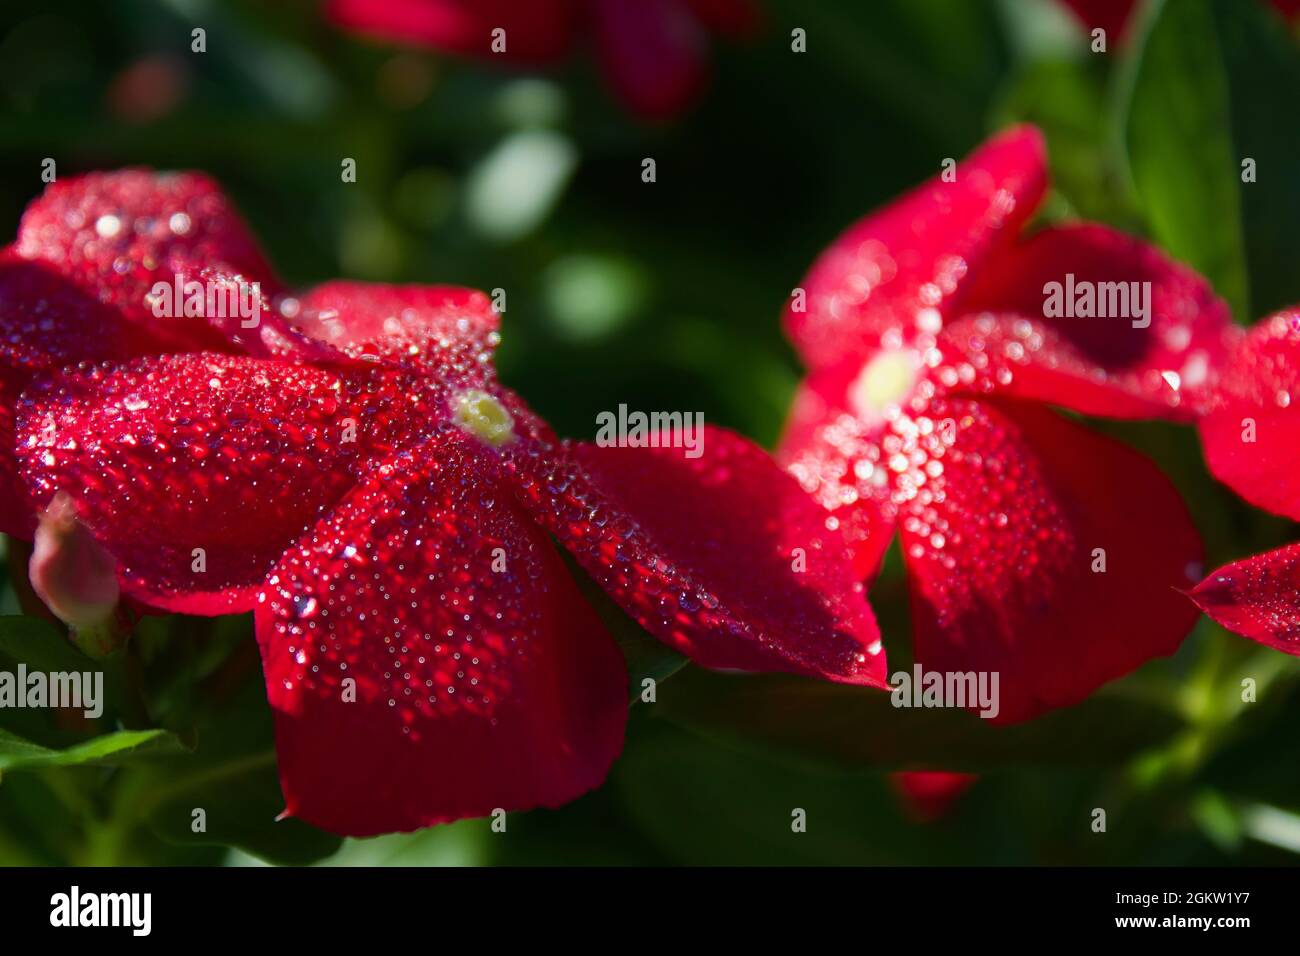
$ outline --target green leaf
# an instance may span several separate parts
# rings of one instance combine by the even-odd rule
[[[60,629],[45,619],[28,616],[0,616],[0,669],[15,673],[18,665],[24,665],[28,672],[57,673],[103,673],[102,714],[98,720],[83,719],[78,711],[74,720],[69,720],[69,713],[51,708],[0,708],[0,727],[19,737],[34,742],[43,747],[58,750],[79,743],[89,734],[120,726],[124,723],[137,727],[149,721],[120,720],[124,717],[121,672],[125,655],[119,652],[99,660],[87,656],[71,643]]]
[[[781,675],[725,676],[690,668],[659,696],[656,712],[675,722],[735,741],[782,750],[801,758],[843,765],[896,769],[979,771],[1008,766],[1113,766],[1142,751],[1166,742],[1182,725],[1181,720],[1157,706],[1102,693],[1080,704],[1018,725],[996,726],[972,713],[950,708],[895,708],[888,692]]]
[[[1047,771],[1030,784],[984,779],[954,810],[953,817],[967,825],[917,825],[906,816],[885,774],[829,772],[823,768],[793,767],[767,755],[739,752],[655,721],[656,726],[633,740],[613,771],[613,782],[637,826],[672,862],[693,865],[806,865],[999,864],[1027,862],[1028,825],[1034,806],[1050,806],[1057,827],[1073,808],[1055,789],[1047,800],[1039,789]],[[806,813],[807,831],[797,833],[791,826],[796,808]],[[1007,816],[1020,822],[1024,831],[999,825]],[[1076,818],[1087,820],[1081,808]]]
[[[878,97],[881,107],[895,111],[910,122],[945,141],[972,142],[979,139],[982,119],[1009,53],[991,0],[879,0],[873,3],[830,4],[782,1],[772,15],[807,31],[810,58],[819,57],[831,64],[840,81],[865,97]],[[771,31],[789,45],[788,29]]]
[[[296,819],[277,819],[285,804],[280,793],[274,750],[172,767],[180,772],[180,776],[156,775],[144,802],[150,828],[162,838],[174,843],[234,846],[268,862],[298,865],[319,861],[337,852],[343,840]],[[196,811],[202,811],[202,830],[195,833]]]
[[[1050,179],[1056,197],[1064,198],[1068,218],[1102,221],[1129,231],[1140,231],[1141,218],[1131,204],[1124,184],[1123,160],[1111,134],[1106,66],[1098,56],[1030,61],[1019,70],[995,112],[993,125],[996,129],[1019,123],[1032,123],[1041,129],[1049,144]]]
[[[343,841],[296,818],[278,819],[284,808],[273,742],[272,720],[259,669],[251,673],[235,695],[199,724],[196,751],[155,765],[134,776],[120,801],[161,838],[175,843],[234,846],[271,863],[308,864],[334,854]],[[203,826],[195,831],[200,809]]]
[[[91,764],[122,765],[144,758],[151,758],[183,750],[179,737],[169,731],[154,729],[150,730],[126,730],[108,734],[59,750],[47,748],[0,729],[0,770],[29,769],[56,766],[71,766]]]
[[[383,866],[449,866],[462,867],[482,865],[487,861],[487,849],[492,836],[487,819],[459,821],[410,833],[387,834],[371,838],[350,838],[345,840],[340,851],[321,864],[328,866],[370,867]]]
[[[44,671],[79,672],[100,670],[103,665],[79,651],[51,622],[40,618],[17,615],[0,616],[0,657],[24,663],[31,669]]]
[[[1295,103],[1300,100],[1300,51],[1265,5],[1234,0],[1167,0],[1156,7],[1144,36],[1133,75],[1125,120],[1130,170],[1155,238],[1171,253],[1203,273],[1230,304],[1239,322],[1246,322],[1300,298],[1300,273],[1285,254],[1300,213],[1300,125],[1295,122]],[[1243,183],[1243,161],[1254,160],[1257,182]]]
[[[1273,688],[1266,687],[1258,703],[1244,704],[1232,723],[1224,729],[1228,737],[1198,772],[1197,782],[1215,789],[1231,799],[1273,805],[1292,811],[1300,811],[1300,740],[1294,731],[1294,715],[1300,711],[1300,682]],[[1243,676],[1262,677],[1259,668],[1248,663],[1240,669]],[[1221,689],[1239,699],[1241,687],[1235,682]],[[1294,667],[1293,661],[1286,660],[1288,672]]]

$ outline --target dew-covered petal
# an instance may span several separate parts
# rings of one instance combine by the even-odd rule
[[[997,258],[973,280],[961,305],[970,314],[945,327],[939,345],[953,357],[962,356],[980,367],[979,385],[1002,393],[1054,403],[1088,414],[1109,416],[1190,418],[1204,410],[1229,347],[1240,337],[1227,306],[1203,278],[1147,243],[1100,225],[1074,225],[1043,230]]]
[[[96,294],[78,285],[47,262],[22,260],[11,248],[0,253],[0,367],[19,379],[33,372],[91,360],[119,360],[157,352],[190,350],[197,343],[185,336],[185,326],[167,321],[155,329],[126,320],[117,309],[100,301]]]
[[[797,391],[776,458],[796,479],[802,488],[829,512],[853,550],[855,577],[863,581],[874,577],[895,534],[896,512],[891,505],[891,456],[884,451],[879,437],[845,406],[844,396],[851,384],[851,370],[845,366],[827,367],[810,373]]]
[[[527,508],[630,615],[654,635],[704,666],[752,671],[788,671],[848,683],[884,686],[885,664],[878,631],[841,533],[827,528],[827,516],[759,447],[724,429],[706,427],[700,456],[689,458],[684,447],[632,448],[569,443],[537,458],[520,457],[520,493]]]
[[[13,450],[15,446],[15,409],[22,384],[13,382],[10,370],[0,368],[0,532],[25,540],[31,540],[36,524],[37,509],[32,505],[28,496],[26,484],[18,470],[18,462]]]
[[[1172,653],[1195,623],[1194,608],[1178,593],[1200,577],[1200,540],[1174,487],[1148,460],[1122,445],[1037,406],[1013,401],[936,400],[930,414],[955,422],[954,431],[940,430],[921,449],[941,467],[900,507],[899,528],[912,591],[916,660],[929,672],[998,672],[1001,722],[1013,722],[1083,700],[1101,685],[1128,673],[1151,658]]]
[[[637,3],[628,3],[623,0],[593,0],[591,7],[597,54],[603,70],[615,92],[636,113],[651,119],[669,118],[685,107],[700,92],[708,73],[708,37],[686,0],[641,0]]]
[[[273,274],[248,231],[214,182],[197,173],[156,173],[138,168],[62,179],[50,185],[24,212],[14,250],[23,259],[48,263],[89,294],[118,309],[126,319],[147,326],[166,325],[159,333],[166,337],[184,337],[193,349],[223,347],[226,337],[202,322],[155,318],[148,299],[156,282],[173,283],[175,274],[207,267],[269,284]]]
[[[1192,600],[1212,618],[1229,630],[1287,654],[1300,656],[1300,543],[1285,547],[1228,564],[1213,572],[1188,593]]]
[[[30,540],[35,524],[36,509],[29,503],[14,455],[14,422],[16,399],[37,372],[87,360],[122,359],[170,348],[185,349],[194,344],[178,334],[179,326],[152,330],[126,320],[116,308],[105,304],[44,261],[25,261],[10,248],[0,251],[0,530]]]
[[[427,387],[378,368],[332,369],[209,353],[141,359],[128,364],[66,371],[39,378],[18,400],[17,455],[33,501],[42,507],[61,489],[78,502],[81,518],[117,560],[124,592],[152,606],[185,613],[216,614],[247,610],[267,570],[286,547],[363,476],[373,460],[415,440],[417,426],[439,415]]]
[[[355,836],[414,829],[461,818],[561,804],[599,785],[622,746],[628,677],[617,646],[580,595],[549,540],[494,481],[491,461],[480,460],[472,441],[451,438],[438,452],[392,462],[324,517],[275,567],[256,612],[257,632],[275,724],[280,773],[288,813],[333,832]]]
[[[1252,504],[1300,521],[1300,310],[1289,309],[1258,322],[1232,354],[1224,370],[1214,409],[1198,423],[1209,471]]]
[[[517,0],[329,0],[326,13],[338,26],[387,40],[424,46],[472,56],[498,56],[508,60],[542,63],[556,59],[568,49],[579,17],[578,0],[532,0],[522,3]],[[494,29],[505,29],[505,50],[493,51]]]
[[[154,340],[149,348],[130,347],[131,355],[206,350],[243,352],[261,356],[289,354],[310,358],[321,357],[322,350],[290,327],[274,305],[284,293],[247,227],[214,181],[199,173],[161,173],[139,168],[74,177],[51,184],[25,211],[12,252],[21,259],[48,265],[91,297],[116,310],[123,321],[137,327],[136,337],[147,334]],[[77,358],[116,358],[123,346],[106,341]],[[55,316],[56,321],[70,322],[87,317],[79,310]],[[73,329],[64,329],[59,336],[93,343]],[[186,283],[196,283],[204,305],[196,306],[195,286]]]
[[[351,356],[372,361],[388,361],[459,379],[491,375],[491,354],[499,340],[499,317],[489,297],[481,291],[455,286],[405,286],[335,281],[318,286],[295,301],[293,323],[308,335]]]
[[[892,338],[905,345],[916,335],[937,332],[946,317],[955,317],[962,287],[1012,241],[1041,198],[1046,184],[1046,152],[1041,134],[1033,127],[1018,127],[998,135],[955,166],[956,181],[944,183],[942,173],[899,200],[854,224],[820,255],[799,287],[807,296],[793,295],[784,315],[788,333],[807,363],[813,368],[839,360],[848,352],[864,356]]]

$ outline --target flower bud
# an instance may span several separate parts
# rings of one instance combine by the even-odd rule
[[[113,556],[100,545],[78,517],[73,499],[66,492],[58,492],[40,518],[29,568],[30,580],[35,591],[53,613],[70,627],[79,645],[90,652],[111,650],[113,625],[119,597],[119,588]],[[92,640],[89,647],[83,639],[101,635],[107,641]]]

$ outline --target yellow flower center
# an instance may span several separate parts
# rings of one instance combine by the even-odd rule
[[[500,447],[514,438],[514,419],[498,400],[482,390],[469,390],[459,395],[453,400],[454,420],[460,428],[494,447]]]
[[[915,353],[910,350],[893,350],[880,353],[867,362],[849,387],[848,398],[851,409],[868,418],[880,418],[888,407],[901,404],[911,393],[917,381],[918,371]]]

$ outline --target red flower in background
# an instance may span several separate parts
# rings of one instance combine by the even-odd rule
[[[372,834],[508,809],[563,803],[599,783],[622,745],[627,677],[619,650],[580,595],[543,528],[555,535],[606,590],[648,630],[705,666],[797,672],[849,683],[885,684],[878,632],[841,540],[794,481],[753,444],[720,429],[707,430],[703,457],[688,460],[676,449],[603,448],[560,440],[496,379],[491,360],[498,320],[485,295],[467,289],[328,283],[296,298],[283,289],[225,199],[204,177],[131,171],[58,182],[30,207],[0,264],[4,424],[13,431],[16,461],[4,456],[5,531],[30,536],[33,514],[62,492],[73,498],[81,521],[116,560],[122,593],[153,608],[199,615],[254,611],[288,812],[339,834]],[[156,318],[154,285],[176,275],[223,289],[260,280],[262,323],[246,330],[239,319]],[[790,554],[805,548],[807,572],[791,573]]]
[[[1300,401],[1300,311],[1292,307],[1259,322],[1236,349],[1225,368],[1216,406],[1199,424],[1206,459],[1212,473],[1252,504],[1300,521],[1300,411],[1294,404]],[[1228,564],[1209,575],[1189,595],[1216,621],[1233,631],[1288,654],[1300,656],[1300,543]]]
[[[1100,685],[1176,648],[1196,619],[1176,592],[1199,576],[1200,542],[1177,492],[1147,458],[1046,408],[1056,404],[1087,415],[1189,419],[1206,406],[1217,364],[1234,334],[1226,307],[1197,275],[1137,240],[1097,225],[1064,225],[1018,237],[1045,189],[1045,148],[1037,130],[1020,128],[998,136],[956,167],[956,182],[934,180],[850,228],[817,260],[786,313],[787,330],[812,371],[797,395],[781,451],[782,461],[850,536],[861,576],[872,576],[896,530],[910,577],[916,661],[929,671],[998,671],[1002,721],[1015,721],[1080,701]],[[1149,327],[1137,328],[1126,318],[1044,318],[1045,284],[1068,281],[1150,283]]]
[[[617,95],[635,112],[650,119],[668,118],[683,109],[699,92],[707,80],[709,33],[731,38],[748,35],[757,23],[757,12],[750,0],[329,0],[327,15],[342,27],[386,39],[482,58],[497,56],[514,63],[537,66],[556,64],[570,54],[581,38],[592,44],[604,73]],[[505,51],[493,53],[493,30],[505,29]]]
[[[906,813],[917,823],[932,823],[947,815],[959,800],[978,780],[978,775],[945,771],[902,771],[890,775],[890,784],[896,792]]]
[[[1122,37],[1140,0],[1061,0],[1089,30],[1100,28],[1104,29],[1109,37]],[[1300,14],[1300,0],[1269,0],[1272,6],[1287,19],[1291,19]]]
[[[1123,34],[1138,0],[1060,0],[1064,5],[1069,8],[1088,30],[1100,28],[1106,30],[1107,36],[1117,38]]]

